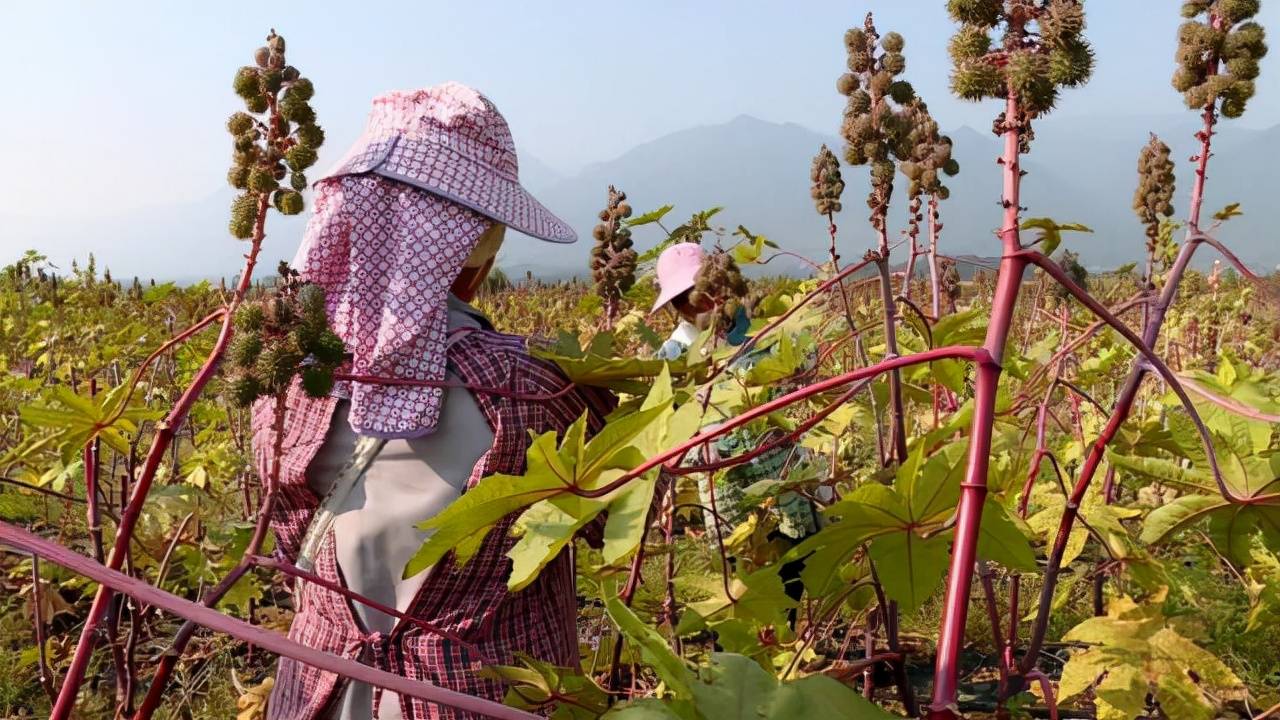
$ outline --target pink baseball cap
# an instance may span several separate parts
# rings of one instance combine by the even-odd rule
[[[681,242],[667,248],[659,255],[656,265],[656,273],[659,290],[658,296],[650,312],[656,311],[682,293],[694,287],[704,254],[700,244],[688,242]]]
[[[402,182],[462,205],[520,232],[549,242],[572,243],[578,238],[574,230],[535,199],[519,182],[517,155],[509,127],[492,102],[472,88],[454,81],[415,91],[395,91],[376,97],[362,136],[339,163],[322,178],[371,173]]]

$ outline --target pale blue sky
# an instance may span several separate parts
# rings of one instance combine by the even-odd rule
[[[907,38],[908,74],[947,129],[963,124],[987,129],[996,106],[961,103],[947,93],[945,44],[952,30],[941,0],[790,1],[732,0],[621,2],[461,2],[40,2],[6,3],[0,11],[0,67],[6,68],[0,115],[0,153],[7,167],[0,175],[0,214],[48,217],[100,214],[205,197],[221,185],[230,152],[222,121],[237,105],[229,80],[272,26],[288,38],[290,60],[317,84],[315,106],[330,139],[320,163],[326,165],[355,138],[372,96],[385,89],[414,87],[452,79],[475,85],[491,97],[510,119],[519,147],[562,172],[614,156],[641,142],[690,126],[721,122],[743,113],[835,132],[843,105],[833,86],[843,67],[842,31],[872,9],[882,30],[896,29]],[[1169,88],[1178,0],[1089,0],[1090,37],[1098,51],[1098,69],[1089,87],[1065,94],[1059,115],[1181,113],[1181,99]],[[1242,124],[1258,128],[1280,123],[1280,49],[1265,61],[1259,92]],[[1267,0],[1259,19],[1280,39],[1280,0]],[[0,236],[0,251],[17,241]]]

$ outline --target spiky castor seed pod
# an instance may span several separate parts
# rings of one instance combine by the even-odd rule
[[[278,188],[278,181],[274,178],[272,170],[260,167],[255,167],[250,171],[248,182],[249,189],[253,192],[261,193],[273,191]]]
[[[257,219],[257,197],[252,193],[244,193],[237,196],[233,201],[231,209],[231,217],[229,227],[231,234],[238,239],[247,239],[252,236]]]
[[[266,112],[269,106],[268,100],[264,97],[260,95],[255,95],[245,99],[245,106],[248,111],[255,113],[261,113]]]
[[[287,93],[278,106],[281,116],[290,121],[302,125],[314,123],[315,117],[314,111],[307,102],[296,97],[291,97]]]
[[[265,316],[262,307],[256,303],[250,303],[239,306],[234,319],[234,324],[237,331],[241,333],[256,333],[261,330],[265,321]]]
[[[283,73],[279,70],[266,70],[260,72],[259,81],[262,94],[270,95],[278,92],[283,85]]]
[[[1253,17],[1260,10],[1260,0],[1217,0],[1215,9],[1217,14],[1229,24],[1233,25]]]
[[[262,339],[257,333],[239,333],[234,338],[229,349],[229,353],[232,363],[237,366],[244,368],[253,366],[262,350]]]
[[[306,145],[298,144],[290,148],[285,154],[285,161],[291,170],[298,171],[303,171],[315,164],[318,155],[314,149]]]
[[[875,73],[871,76],[867,84],[867,88],[873,97],[878,96],[882,97],[886,95],[889,87],[894,82],[893,74],[886,69]]]
[[[307,395],[313,398],[321,398],[329,396],[334,384],[334,374],[332,369],[315,366],[308,366],[303,368],[300,374],[300,383],[303,390]]]
[[[282,76],[285,82],[293,82],[299,79],[300,73],[296,67],[289,65],[282,70]]]
[[[1056,98],[1056,89],[1049,75],[1049,60],[1044,55],[1030,51],[1021,50],[1009,53],[1006,75],[1011,89],[1017,93],[1023,105],[1029,112],[1042,113],[1052,108]]]
[[[954,94],[963,99],[976,101],[999,96],[1003,91],[1003,79],[1000,69],[985,59],[963,61],[956,64],[951,75],[951,88]]]
[[[851,53],[864,50],[867,42],[867,35],[863,29],[854,27],[847,30],[844,36],[844,41],[847,51]]]
[[[1181,13],[1184,18],[1192,18],[1207,11],[1212,3],[1212,0],[1190,0],[1184,2],[1181,8]]]
[[[1227,69],[1231,76],[1240,80],[1249,81],[1256,79],[1259,76],[1260,68],[1258,61],[1248,56],[1228,59],[1226,62]]]
[[[337,334],[326,328],[319,336],[315,344],[307,350],[319,363],[337,366],[341,363],[346,352],[345,344]]]
[[[1180,66],[1175,72],[1172,81],[1172,86],[1179,92],[1186,93],[1203,81],[1203,74],[1198,74],[1194,71]]]
[[[259,378],[251,372],[241,372],[233,376],[227,383],[227,392],[233,404],[239,407],[248,407],[264,394],[263,384]]]
[[[260,379],[268,392],[273,392],[287,387],[303,359],[301,352],[285,343],[275,343],[264,347],[255,365],[254,372]]]
[[[259,72],[257,68],[246,66],[241,68],[237,71],[233,81],[233,89],[237,95],[246,100],[258,95],[260,91],[258,76]]]
[[[1000,22],[1004,9],[1004,0],[948,0],[947,9],[952,19],[958,23],[989,28],[993,27]]]
[[[1083,4],[1078,0],[1050,0],[1037,19],[1041,36],[1051,47],[1061,47],[1069,43],[1075,42],[1086,26]]]
[[[881,40],[881,46],[887,53],[901,53],[905,45],[905,41],[902,35],[893,31],[889,31]]]
[[[1223,53],[1225,57],[1232,58],[1246,56],[1259,60],[1267,54],[1267,46],[1265,40],[1265,30],[1257,22],[1247,22],[1241,24],[1229,33],[1223,43]]]
[[[273,196],[273,205],[279,212],[285,215],[295,215],[301,213],[304,208],[304,201],[302,196],[297,190],[276,190]]]
[[[905,104],[911,101],[915,96],[915,92],[913,86],[907,81],[898,80],[890,84],[887,93],[889,97],[897,103],[901,104]]]
[[[953,35],[948,44],[948,51],[953,61],[957,63],[962,61],[982,58],[991,48],[991,39],[987,30],[981,27],[970,25],[964,25]]]
[[[852,73],[843,73],[837,80],[836,87],[838,93],[843,95],[850,96],[859,91],[859,80],[857,76]]]
[[[273,70],[282,70],[285,65],[285,58],[283,54],[275,53],[270,53],[268,61],[268,69]]]
[[[308,184],[306,175],[301,172],[292,172],[289,178],[291,188],[299,192],[305,191]]]
[[[264,46],[257,49],[254,55],[255,61],[260,68],[267,68],[270,52],[269,48]]]
[[[1170,148],[1152,133],[1149,141],[1140,151],[1138,161],[1138,185],[1134,193],[1133,208],[1145,227],[1148,240],[1148,250],[1153,250],[1158,239],[1161,216],[1168,217],[1173,214],[1172,198],[1175,190],[1175,166],[1170,157]]]
[[[244,153],[255,147],[256,143],[259,138],[259,134],[256,129],[251,129],[236,136],[233,140],[233,147],[236,152]]]
[[[288,95],[292,95],[303,101],[309,101],[314,95],[314,86],[311,80],[304,78],[297,78],[290,86],[287,92]]]
[[[1058,86],[1075,87],[1085,84],[1092,73],[1095,61],[1093,49],[1088,44],[1071,41],[1051,50],[1049,56],[1049,80]]]
[[[235,112],[228,118],[226,126],[230,134],[234,136],[239,136],[253,129],[255,124],[253,117],[243,112]]]
[[[892,75],[900,75],[906,70],[906,63],[905,56],[897,52],[887,52],[881,59],[881,67]]]
[[[869,94],[860,89],[856,89],[855,91],[849,94],[849,99],[847,105],[847,112],[856,115],[865,115],[871,109],[871,99]]]
[[[840,198],[845,186],[841,176],[838,159],[824,143],[813,160],[811,168],[811,193],[818,215],[826,215],[840,212],[842,208]]]
[[[248,185],[249,168],[242,165],[233,165],[228,172],[227,181],[234,188],[242,190],[247,189]]]

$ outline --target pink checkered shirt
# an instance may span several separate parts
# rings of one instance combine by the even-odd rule
[[[496,526],[474,558],[460,570],[448,557],[433,568],[406,613],[459,636],[476,646],[490,663],[511,664],[517,651],[562,666],[577,666],[575,571],[567,551],[546,567],[537,580],[521,592],[509,592],[505,586],[511,564],[505,553],[515,542],[508,534],[514,515]],[[381,669],[476,696],[502,701],[506,687],[474,672],[483,662],[464,646],[401,621],[390,634],[361,632],[345,597],[308,582],[301,590],[288,637],[309,646],[349,658],[361,657]],[[529,401],[476,392],[475,399],[495,434],[492,448],[480,459],[466,485],[469,489],[491,473],[522,474],[531,433],[562,432],[586,410],[591,431],[598,430],[614,404],[611,395],[581,387],[553,400]],[[296,384],[289,392],[278,501],[272,524],[280,553],[292,562],[319,501],[306,483],[305,472],[324,440],[337,400],[308,398]],[[448,349],[449,366],[469,385],[507,389],[526,394],[548,395],[562,389],[567,381],[555,366],[529,356],[524,338],[483,330],[464,330]],[[315,720],[340,696],[344,681],[337,675],[282,657],[269,707],[270,720]],[[254,458],[261,474],[270,467],[272,399],[254,406]],[[400,695],[404,720],[468,718],[472,715]],[[331,581],[341,582],[331,532],[314,559],[314,572]]]

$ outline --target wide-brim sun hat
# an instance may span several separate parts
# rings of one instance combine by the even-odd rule
[[[526,235],[554,243],[573,243],[577,238],[575,231],[532,196],[519,182],[517,155],[509,127],[492,102],[475,90],[454,81],[415,91],[395,91],[376,97],[363,134],[343,158],[321,180],[339,176],[372,173],[410,185],[466,207]]]
[[[659,256],[656,263],[656,277],[659,288],[659,294],[650,311],[655,312],[679,295],[694,287],[703,259],[703,250],[698,243],[682,242],[666,248]]]

